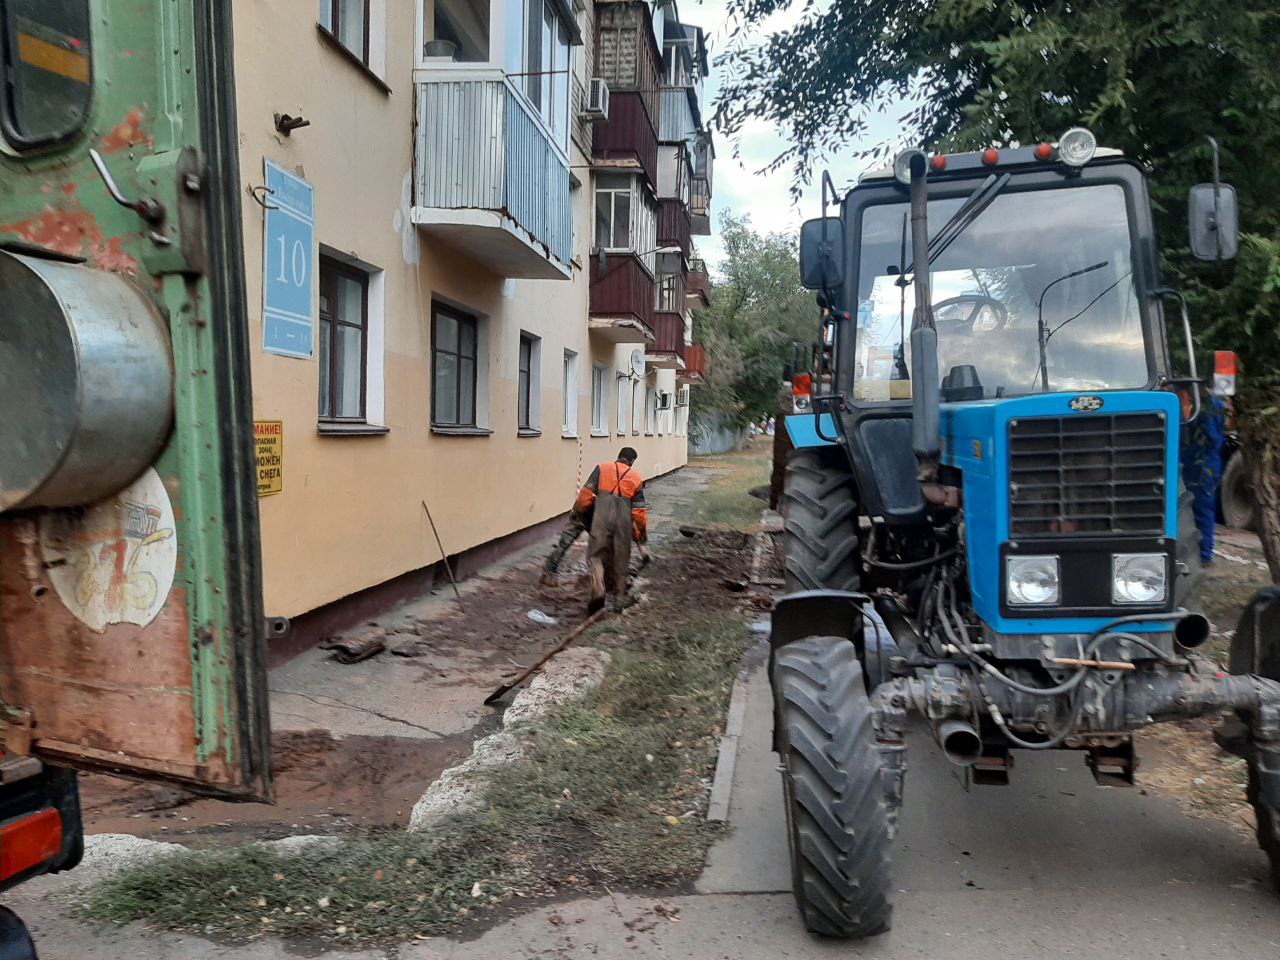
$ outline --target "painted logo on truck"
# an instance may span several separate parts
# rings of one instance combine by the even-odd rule
[[[99,633],[114,623],[131,623],[146,627],[159,614],[173,585],[177,561],[177,542],[174,516],[169,496],[159,475],[150,468],[126,490],[83,511],[54,511],[46,515],[41,523],[40,540],[44,564],[60,600],[75,617]]]

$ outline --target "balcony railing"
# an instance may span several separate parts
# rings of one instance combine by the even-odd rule
[[[594,124],[593,153],[596,158],[611,160],[632,160],[640,165],[652,186],[656,186],[658,173],[658,140],[653,121],[640,93],[611,93],[609,119]]]
[[[656,341],[649,352],[656,355],[668,355],[684,359],[686,350],[684,335],[685,328],[683,315],[679,313],[658,311],[654,315],[654,330]]]
[[[685,368],[680,375],[681,379],[692,381],[702,380],[705,376],[707,367],[706,351],[704,347],[691,345],[685,348]]]
[[[686,258],[692,250],[691,236],[691,224],[689,211],[682,200],[677,198],[665,198],[660,201],[657,238],[659,246],[668,246],[679,247]]]
[[[653,331],[656,294],[654,278],[634,254],[609,254],[601,271],[598,257],[591,257],[591,282],[589,296],[589,312],[592,320],[609,319],[629,320],[642,325],[644,331]]]
[[[690,261],[689,270],[686,282],[686,294],[690,300],[697,301],[694,305],[704,307],[709,305],[709,294],[710,290],[709,277],[704,261],[698,257]]]
[[[504,75],[483,70],[461,77],[455,70],[419,82],[419,111],[415,163],[414,222],[444,239],[504,277],[559,279],[570,276],[572,225],[568,160],[538,117]]]

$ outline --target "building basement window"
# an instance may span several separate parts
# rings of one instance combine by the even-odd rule
[[[366,363],[369,314],[368,306],[369,275],[357,268],[322,255],[319,260],[319,416],[321,420],[346,421],[364,421],[366,414]]]
[[[438,427],[477,427],[476,408],[478,324],[477,318],[435,302],[432,311],[433,388],[432,393],[432,425]]]

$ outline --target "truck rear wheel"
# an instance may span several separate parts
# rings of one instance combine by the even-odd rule
[[[862,938],[886,932],[891,926],[888,817],[882,786],[881,764],[873,733],[871,708],[853,644],[840,637],[810,637],[783,646],[773,655],[772,680],[776,708],[777,740],[782,766],[794,892],[807,929],[831,937]]]
[[[784,519],[783,537],[785,588],[788,592],[817,589],[857,591],[860,584],[858,537],[858,510],[853,476],[842,451],[838,449],[794,449],[788,460],[781,509]]]

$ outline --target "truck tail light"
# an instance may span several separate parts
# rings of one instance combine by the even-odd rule
[[[51,808],[45,808],[0,826],[0,883],[54,859],[62,848],[63,834],[61,817],[57,811]]]
[[[1214,362],[1213,394],[1217,396],[1234,396],[1236,392],[1237,354],[1232,351],[1215,351]]]

